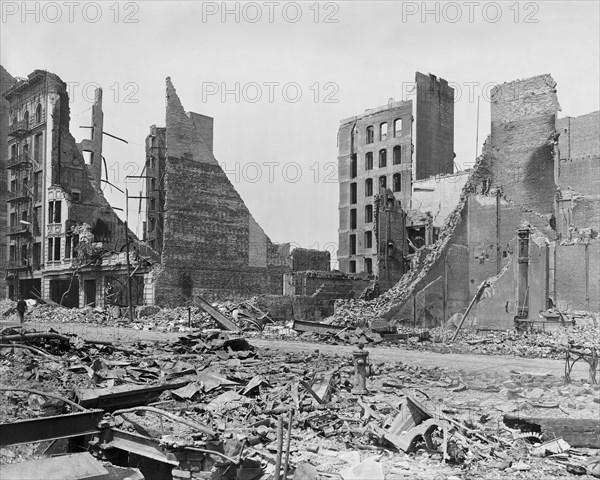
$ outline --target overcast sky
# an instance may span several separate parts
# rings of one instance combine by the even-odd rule
[[[122,186],[125,174],[140,174],[144,161],[144,139],[151,125],[165,126],[165,78],[170,75],[186,110],[215,117],[214,153],[258,222],[274,242],[293,242],[304,247],[332,249],[337,240],[338,215],[337,158],[336,138],[339,120],[387,103],[389,99],[404,100],[417,70],[447,79],[456,88],[455,125],[456,163],[462,168],[473,163],[476,156],[477,100],[480,96],[479,150],[489,131],[489,89],[495,84],[549,72],[557,82],[562,115],[578,116],[599,109],[600,10],[598,1],[543,1],[533,2],[320,2],[179,2],[175,1],[105,2],[30,2],[25,12],[22,2],[2,1],[0,62],[14,76],[25,77],[36,68],[52,71],[68,83],[71,92],[72,132],[79,142],[88,132],[77,126],[89,125],[94,85],[104,87],[105,131],[128,140],[127,145],[105,137],[104,152],[109,168],[109,180]],[[113,205],[123,208],[125,201],[118,191],[104,191]],[[130,203],[130,223],[137,223],[137,203]],[[140,189],[133,183],[130,192]]]

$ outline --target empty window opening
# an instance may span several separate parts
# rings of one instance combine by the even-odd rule
[[[355,178],[357,175],[357,158],[356,154],[353,154],[351,157],[351,163],[350,167],[351,173],[350,171],[351,177],[351,178]]]
[[[425,245],[426,230],[425,227],[408,227],[407,230],[408,235],[408,239],[409,253],[415,253],[417,249],[419,249]]]
[[[373,179],[370,178],[365,180],[365,196],[368,197],[373,195]]]
[[[72,236],[67,236],[65,240],[65,254],[64,258],[66,259],[70,259],[71,258],[72,240]]]
[[[365,235],[364,240],[365,244],[365,248],[372,248],[372,231],[365,231]]]
[[[82,154],[83,152],[84,163],[87,165],[92,165],[93,163],[93,152],[87,151],[83,151]]]
[[[387,150],[385,149],[383,149],[379,151],[379,167],[381,168],[386,167],[387,163]]]
[[[356,236],[355,234],[351,234],[349,237],[350,249],[350,253],[351,255],[355,255],[356,253]]]
[[[54,260],[60,260],[61,256],[61,240],[59,237],[55,237],[57,238],[54,238]]]
[[[349,273],[356,273],[356,262],[355,260],[351,260],[350,262],[349,260]]]
[[[387,138],[388,126],[387,122],[385,122],[380,124],[379,133],[379,140],[381,141],[385,141]]]
[[[372,170],[373,168],[373,153],[371,152],[367,152],[365,156],[365,170]]]
[[[50,201],[48,205],[48,219],[49,223],[61,223],[61,201]]]
[[[356,204],[357,202],[357,184],[355,183],[351,183],[350,186],[350,203],[352,204]]]
[[[387,178],[386,176],[382,176],[380,177],[379,178],[379,187],[382,188],[387,188]]]
[[[399,173],[397,173],[393,175],[393,191],[396,192],[400,192],[401,190],[401,174]]]
[[[80,202],[80,200],[81,196],[80,191],[74,190],[72,192],[72,201],[78,203],[76,202]]]
[[[41,159],[41,145],[42,133],[38,134],[34,137],[34,159],[39,162]]]
[[[371,223],[373,220],[373,206],[370,204],[369,204],[365,206],[365,223]]]
[[[369,274],[372,274],[372,259],[370,258],[365,258],[364,263],[364,271]]]
[[[41,123],[42,119],[42,109],[41,104],[38,104],[36,108],[35,120],[36,124],[37,124]]]
[[[27,128],[29,127],[29,111],[25,111],[23,119],[24,123],[24,127]]]
[[[156,209],[156,200],[155,198],[151,198],[150,201],[150,209],[151,211],[155,211]]]
[[[350,229],[356,229],[357,225],[357,210],[355,209],[351,209],[350,212]]]
[[[401,164],[401,147],[399,146],[395,146],[393,149],[393,163],[394,165],[398,165]]]
[[[402,132],[402,119],[396,119],[394,122],[394,137],[400,136]]]
[[[368,126],[366,129],[366,143],[368,144],[372,144],[374,141],[374,127],[372,126]]]

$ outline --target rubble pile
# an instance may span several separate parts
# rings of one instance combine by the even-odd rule
[[[106,411],[102,427],[123,430],[152,439],[169,452],[188,452],[177,468],[182,478],[222,478],[271,479],[285,464],[294,478],[390,479],[471,478],[494,478],[529,473],[539,478],[571,478],[574,471],[600,477],[600,458],[593,449],[571,447],[569,443],[507,423],[503,418],[510,413],[563,408],[571,418],[600,415],[600,405],[593,402],[599,388],[583,384],[564,387],[559,379],[548,377],[538,380],[515,374],[511,380],[500,384],[493,372],[471,377],[440,367],[422,368],[400,363],[369,365],[368,392],[356,395],[356,367],[351,356],[326,355],[318,351],[302,354],[265,349],[258,351],[243,337],[222,332],[200,332],[184,336],[172,343],[138,342],[131,347],[89,342],[75,336],[64,337],[50,332],[27,332],[23,337],[10,331],[4,333],[3,344],[20,336],[21,340],[0,351],[3,386],[0,420],[4,423],[17,419],[64,414],[74,410],[67,400],[87,406],[118,391],[141,391],[132,398],[140,403]],[[0,450],[0,462],[11,463],[41,456],[41,450],[8,447]],[[147,388],[156,393],[149,403],[139,400]],[[44,392],[64,397],[64,401],[44,397]],[[103,442],[91,444],[100,454]]]

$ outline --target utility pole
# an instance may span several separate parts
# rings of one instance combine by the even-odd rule
[[[126,247],[127,273],[127,285],[128,307],[128,314],[130,322],[133,323],[132,297],[131,284],[131,273],[130,250],[129,246],[128,213],[128,202],[129,198],[128,193],[128,188],[125,189],[126,197],[125,219],[124,226],[125,224]]]

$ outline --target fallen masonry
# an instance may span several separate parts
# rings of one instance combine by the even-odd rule
[[[349,354],[336,354],[336,346],[316,345],[312,352],[301,354],[281,348],[255,348],[252,336],[212,329],[190,332],[174,340],[152,341],[141,338],[128,345],[88,341],[77,336],[7,327],[0,338],[0,372],[2,376],[0,412],[0,461],[5,467],[2,478],[68,478],[37,476],[43,465],[66,473],[74,461],[87,466],[71,478],[191,479],[196,478],[293,479],[512,478],[526,472],[541,478],[570,478],[582,474],[600,478],[600,405],[596,402],[600,389],[574,374],[570,384],[561,376],[511,371],[506,379],[497,371],[462,372],[446,367],[418,367],[399,362],[371,360],[372,343]],[[123,477],[111,477],[118,468]],[[85,477],[88,470],[97,476]]]

